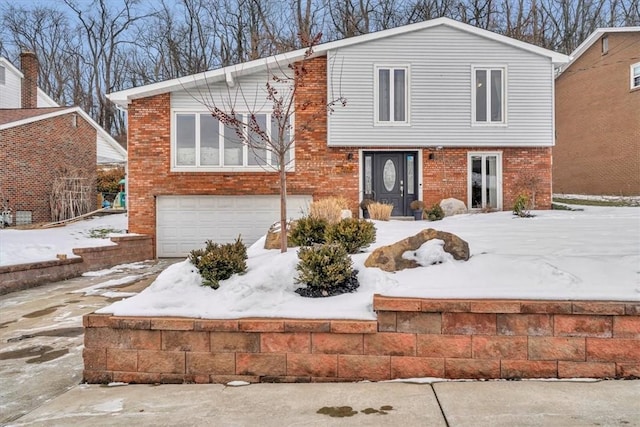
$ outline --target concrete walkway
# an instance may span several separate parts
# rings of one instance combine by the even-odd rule
[[[563,382],[523,381],[519,382],[488,381],[484,382],[446,382],[431,384],[385,383],[301,384],[256,384],[239,387],[228,387],[221,385],[137,385],[115,386],[79,385],[10,424],[17,426],[123,426],[127,425],[146,426],[331,426],[336,425],[387,426],[640,426],[640,381]]]
[[[118,292],[136,292],[148,285],[171,261],[163,260],[123,269],[106,276],[82,277],[0,296],[0,425],[37,426],[135,425],[140,426],[326,426],[337,425],[382,426],[640,426],[640,380],[582,382],[530,381],[443,382],[417,384],[396,382],[374,383],[300,384],[256,384],[238,387],[218,385],[117,385],[107,386],[79,384],[82,376],[82,316],[122,297]]]

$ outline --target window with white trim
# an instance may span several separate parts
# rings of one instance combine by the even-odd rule
[[[636,63],[636,64],[631,65],[631,89],[640,88],[640,63]]]
[[[404,66],[396,67],[377,66],[375,69],[375,120],[377,124],[408,124],[408,100],[409,96],[408,67]]]
[[[173,169],[191,170],[195,169],[204,170],[219,170],[233,168],[260,170],[273,170],[279,163],[277,155],[267,148],[265,137],[277,144],[281,135],[286,142],[291,140],[290,126],[286,125],[281,131],[278,122],[268,113],[254,114],[255,123],[259,129],[245,125],[239,134],[235,126],[222,123],[208,112],[204,113],[190,112],[174,112],[174,124],[172,148]],[[237,114],[236,118],[246,124],[250,123],[251,114]],[[293,159],[293,145],[288,151],[285,157],[285,162],[290,163]]]
[[[473,67],[473,88],[472,92],[473,116],[473,123],[478,124],[505,124],[505,68],[497,68]]]

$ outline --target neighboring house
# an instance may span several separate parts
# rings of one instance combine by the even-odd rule
[[[21,56],[21,72],[5,59],[0,57],[0,198],[0,208],[4,209],[5,205],[12,209],[14,222],[23,223],[47,221],[51,219],[49,198],[54,178],[64,170],[75,170],[90,181],[95,182],[97,164],[126,163],[126,151],[105,131],[79,107],[60,107],[37,86],[38,68],[37,58],[30,52],[24,52]],[[95,208],[95,201],[92,196],[91,206]]]
[[[339,194],[349,200],[351,209],[358,214],[358,202],[366,196],[394,204],[393,216],[410,216],[409,203],[422,198],[428,206],[450,196],[463,200],[472,209],[511,209],[518,194],[523,191],[522,175],[536,182],[536,199],[538,208],[551,207],[551,148],[554,143],[554,75],[556,66],[568,62],[567,56],[445,18],[438,19],[319,45],[305,64],[308,82],[300,89],[294,121],[295,143],[292,166],[288,173],[289,215],[300,215],[300,206],[312,199]],[[108,98],[129,111],[129,231],[153,235],[158,256],[182,256],[208,239],[227,241],[241,233],[246,242],[255,241],[278,216],[278,173],[264,170],[228,127],[212,118],[202,99],[224,106],[224,98],[235,99],[234,110],[243,117],[257,105],[265,106],[257,120],[270,124],[269,102],[265,102],[264,85],[275,70],[287,69],[287,65],[304,59],[304,49],[199,74],[112,93]],[[347,99],[346,107],[336,107],[332,114],[326,113],[326,101],[338,92]]]
[[[561,69],[561,73],[556,79],[556,145],[553,150],[553,193],[598,195],[640,196],[640,27],[599,28],[585,40],[571,55],[571,61]]]

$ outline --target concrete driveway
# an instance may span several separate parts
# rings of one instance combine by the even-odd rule
[[[82,353],[83,341],[82,316],[120,299],[128,293],[137,292],[149,285],[161,271],[174,261],[160,260],[133,264],[112,270],[109,274],[90,277],[80,277],[0,296],[0,424],[14,420],[80,383],[83,369]]]

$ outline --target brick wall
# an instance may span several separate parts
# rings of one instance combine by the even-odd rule
[[[113,237],[111,239],[116,245],[74,249],[73,253],[80,257],[7,266],[0,267],[0,295],[45,284],[80,276],[85,272],[108,268],[120,264],[149,260],[154,258],[152,242],[150,236],[137,235]]]
[[[606,195],[640,195],[640,89],[630,90],[630,65],[640,61],[637,47],[640,42],[640,32],[608,33],[609,52],[604,56],[601,51],[601,40],[597,41],[562,74],[556,80],[556,124],[557,134],[556,145],[553,150],[554,161],[553,168],[554,192],[560,193]]]
[[[269,319],[205,320],[201,319],[125,317],[90,314],[85,316],[84,380],[91,383],[118,381],[133,383],[225,383],[232,380],[254,382],[310,382],[380,380],[421,377],[462,378],[569,378],[580,377],[613,378],[640,377],[640,303],[615,302],[524,301],[502,300],[443,300],[392,298],[375,295],[373,305],[378,314],[378,321]]]
[[[73,114],[65,114],[59,116],[34,122],[0,131],[0,192],[5,200],[9,198],[9,207],[14,211],[32,211],[32,222],[47,222],[51,220],[50,207],[50,196],[53,180],[61,169],[78,169],[83,176],[89,177],[93,189],[95,185],[96,173],[96,130],[78,115],[75,128],[73,124]],[[90,209],[95,210],[96,201],[92,190],[90,200]]]
[[[133,100],[129,107],[129,231],[155,236],[155,195],[279,195],[278,173],[253,172],[241,173],[217,172],[170,172],[170,93]],[[327,147],[327,117],[326,56],[308,60],[305,66],[308,71],[305,82],[298,89],[295,123],[296,128],[295,171],[287,174],[287,194],[311,195],[315,198],[338,195],[348,198],[352,212],[359,212],[359,148],[347,147],[333,148]],[[539,208],[549,208],[551,201],[551,148],[454,148],[446,148],[440,151],[433,161],[428,160],[429,150],[423,149],[424,199],[429,204],[435,203],[446,197],[456,197],[467,202],[467,152],[495,150],[503,152],[503,176],[504,208],[510,210],[519,191],[514,184],[522,170],[531,170],[541,178],[536,200]],[[395,150],[403,147],[388,147]]]

